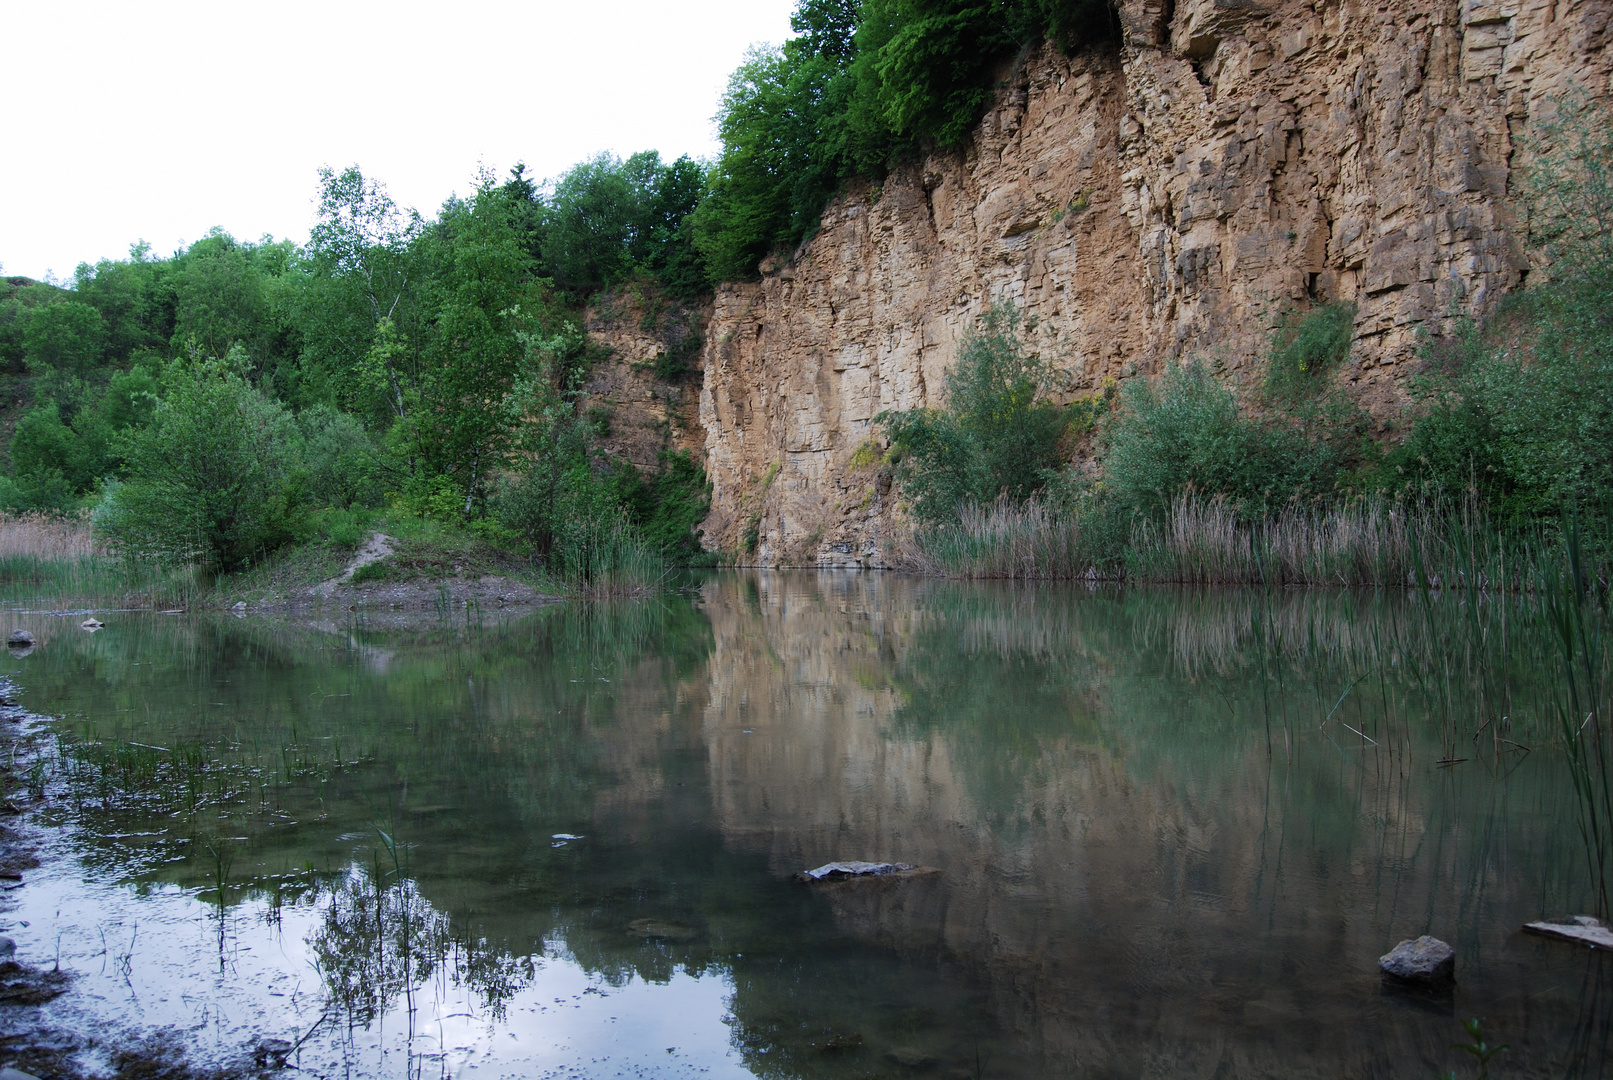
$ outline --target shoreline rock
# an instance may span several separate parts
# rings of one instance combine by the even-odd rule
[[[1604,921],[1588,915],[1580,915],[1530,922],[1523,925],[1524,932],[1546,937],[1578,943],[1589,947],[1613,950],[1613,931]]]

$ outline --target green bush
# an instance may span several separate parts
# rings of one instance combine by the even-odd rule
[[[96,515],[101,535],[128,555],[173,563],[195,562],[214,570],[238,570],[290,540],[305,492],[301,488],[303,442],[294,418],[279,403],[265,396],[223,362],[175,363],[167,375],[167,392],[148,423],[126,440],[127,482],[110,486]]]
[[[43,512],[49,514],[67,514],[79,509],[79,504],[72,485],[58,468],[46,467],[14,477],[0,476],[0,512],[9,513]]]
[[[1002,497],[1017,503],[1031,496],[1063,462],[1062,443],[1073,422],[1090,420],[1089,406],[1075,413],[1046,399],[1047,365],[1029,353],[1020,338],[1018,313],[1006,306],[994,306],[962,341],[956,361],[945,376],[945,407],[882,413],[874,419],[888,432],[904,496],[920,521],[932,524],[952,520],[965,504],[986,505]]]
[[[1284,404],[1298,404],[1322,396],[1327,375],[1348,356],[1352,342],[1356,307],[1353,303],[1335,302],[1324,305],[1298,317],[1292,311],[1283,317],[1274,335],[1265,373],[1264,390],[1268,399]]]
[[[102,363],[107,343],[106,327],[100,313],[92,306],[76,301],[65,301],[36,307],[29,317],[24,338],[24,346],[29,368],[34,371],[54,370],[77,373],[86,372]]]
[[[696,561],[702,556],[698,526],[710,508],[711,489],[702,466],[685,451],[664,451],[659,458],[657,471],[646,478],[626,462],[619,462],[614,471],[617,498],[644,540],[666,559],[681,563]]]
[[[1613,505],[1613,288],[1594,279],[1550,284],[1523,295],[1488,328],[1468,328],[1456,341],[1431,344],[1426,377],[1417,385],[1418,413],[1403,444],[1388,456],[1384,472],[1387,483],[1454,493],[1471,489],[1504,520],[1512,525],[1555,516],[1570,504],[1583,509]]]
[[[1183,494],[1227,497],[1247,512],[1256,512],[1294,498],[1332,491],[1348,463],[1345,450],[1331,440],[1307,432],[1280,413],[1260,419],[1245,415],[1232,391],[1217,380],[1200,360],[1169,365],[1158,384],[1141,379],[1130,382],[1120,394],[1120,406],[1104,434],[1103,479],[1121,504],[1160,519]]]
[[[1529,148],[1534,155],[1523,190],[1532,228],[1546,256],[1551,277],[1508,299],[1483,326],[1467,324],[1451,338],[1427,342],[1423,375],[1413,384],[1416,410],[1406,440],[1387,456],[1382,474],[1385,484],[1452,493],[1471,490],[1510,528],[1552,522],[1566,510],[1594,518],[1613,508],[1613,246],[1606,225],[1613,217],[1613,120],[1605,104],[1574,100],[1562,103],[1554,120],[1544,123]]]
[[[594,471],[586,455],[578,455],[562,468],[554,468],[555,462],[538,462],[526,472],[509,478],[498,501],[499,524],[532,546],[552,573],[581,586],[608,588],[619,582],[647,584],[661,574],[662,556],[633,523],[625,506],[618,502],[610,477]]]
[[[46,400],[26,411],[18,421],[12,440],[11,457],[14,473],[20,478],[54,470],[74,493],[85,490],[96,479],[102,462],[99,454],[62,421],[58,404],[53,400]]]
[[[303,411],[297,418],[304,449],[306,468],[306,497],[312,505],[342,509],[379,507],[384,504],[387,481],[398,471],[382,447],[368,434],[357,418],[322,404]]]

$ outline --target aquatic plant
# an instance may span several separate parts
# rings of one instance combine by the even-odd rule
[[[1596,593],[1586,575],[1577,527],[1565,539],[1566,566],[1542,568],[1534,593],[1538,612],[1557,648],[1552,699],[1578,799],[1580,834],[1590,875],[1595,914],[1605,917],[1610,913],[1610,894],[1613,890],[1613,729],[1613,680],[1610,676],[1604,632],[1607,624],[1605,594]]]

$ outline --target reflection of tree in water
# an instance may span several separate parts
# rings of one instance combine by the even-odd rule
[[[311,941],[318,969],[333,1002],[352,1024],[368,1025],[388,1011],[401,997],[413,1013],[415,992],[436,975],[475,991],[494,1020],[502,1020],[508,1000],[532,981],[535,972],[531,956],[518,957],[481,939],[455,937],[448,916],[436,910],[420,893],[414,880],[405,877],[389,884],[355,869],[328,896],[320,928]]]

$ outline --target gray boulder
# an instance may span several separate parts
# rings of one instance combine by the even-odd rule
[[[1454,950],[1446,943],[1436,938],[1425,935],[1413,940],[1403,941],[1387,954],[1379,958],[1380,969],[1384,975],[1402,982],[1425,986],[1436,986],[1448,983],[1454,978]]]
[[[23,629],[14,629],[7,638],[7,647],[12,648],[28,648],[35,645],[35,638],[31,633]]]

